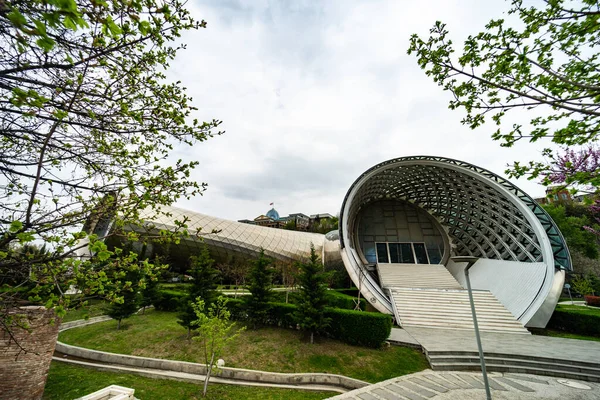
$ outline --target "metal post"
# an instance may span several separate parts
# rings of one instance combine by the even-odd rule
[[[486,400],[492,400],[490,389],[485,363],[484,355],[479,331],[474,302],[469,275],[469,270],[479,258],[473,257],[452,257],[452,260],[456,262],[467,262],[467,265],[464,271],[467,284],[467,288],[469,297],[475,333],[479,354],[484,383],[486,392]]]

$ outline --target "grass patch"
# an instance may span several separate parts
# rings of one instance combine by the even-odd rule
[[[83,319],[94,317],[106,314],[108,307],[108,303],[102,300],[98,299],[92,299],[88,301],[88,305],[80,307],[67,311],[66,315],[62,320],[62,322],[68,322]]]
[[[230,343],[222,354],[227,366],[278,372],[298,373],[303,372],[321,372],[339,374],[370,382],[377,382],[428,368],[428,364],[424,356],[417,350],[394,346],[383,349],[373,349],[348,345],[336,340],[321,338],[317,344],[312,345],[305,340],[301,332],[273,327],[266,327],[255,331],[248,329]],[[59,339],[66,343],[98,350],[132,355],[204,363],[201,349],[197,342],[186,340],[186,330],[177,324],[175,313],[148,310],[146,315],[137,315],[123,321],[121,331],[116,331],[116,321],[108,321],[68,330],[60,334]]]
[[[600,317],[600,307],[593,307],[577,305],[558,304],[555,310],[557,311],[561,311],[574,312],[580,314],[596,316]]]
[[[330,392],[319,392],[285,389],[242,386],[215,384],[210,384],[206,398],[201,396],[202,385],[197,384],[160,379],[147,378],[131,374],[104,372],[54,361],[51,366],[43,398],[45,400],[62,400],[78,398],[113,384],[135,389],[135,397],[144,400],[175,400],[188,399],[192,400],[207,399],[234,399],[261,400],[265,399],[308,400],[318,400],[327,398],[338,394]]]
[[[532,333],[536,335],[555,337],[573,339],[593,341],[600,341],[600,337],[593,336],[583,335],[572,333],[551,329],[541,329],[539,330],[532,330]]]

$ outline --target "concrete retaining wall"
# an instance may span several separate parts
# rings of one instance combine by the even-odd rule
[[[294,385],[329,385],[351,390],[367,386],[367,382],[340,375],[320,373],[279,373],[235,368],[223,367],[214,375],[222,378],[242,381]],[[110,364],[187,373],[199,375],[206,375],[206,366],[202,364],[171,360],[149,358],[111,353],[83,348],[66,344],[59,341],[56,344],[56,351],[60,352],[69,356]],[[101,321],[90,319],[79,324],[75,321],[61,326],[62,330]]]

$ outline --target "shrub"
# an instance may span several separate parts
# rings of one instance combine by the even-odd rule
[[[392,320],[391,316],[386,314],[369,312],[328,308],[325,315],[332,320],[326,333],[330,336],[350,344],[378,348],[386,341],[390,334],[392,326]]]
[[[600,296],[595,296],[587,295],[589,296],[584,296],[587,306],[600,307]]]
[[[153,304],[156,310],[163,311],[175,311],[179,309],[181,303],[186,296],[187,293],[173,290],[159,290],[158,295]]]
[[[353,297],[357,297],[359,292],[358,288],[354,287],[350,288],[339,288],[333,289],[337,292],[345,294]]]
[[[296,321],[294,315],[298,308],[296,305],[287,303],[271,302],[269,305],[269,313],[267,322],[269,325],[273,325],[285,328],[289,328],[296,329]]]
[[[337,290],[331,290],[327,292],[327,301],[329,306],[333,308],[337,308],[351,310],[355,310],[357,296],[348,295],[348,294],[341,293]],[[366,301],[363,297],[360,300],[360,309],[365,311],[366,307]]]
[[[554,329],[577,334],[595,336],[600,336],[600,314],[595,310],[588,309],[580,306],[581,310],[577,309],[557,308],[554,312],[548,324],[547,328]]]
[[[241,321],[245,321],[247,318],[247,313],[245,310],[245,304],[243,300],[239,298],[235,298],[229,297],[226,306],[231,314],[231,318],[235,320]]]
[[[343,341],[349,344],[378,348],[386,341],[390,334],[392,326],[392,319],[390,315],[375,312],[371,312],[326,308],[325,317],[331,318],[330,326],[324,332],[326,336]],[[269,311],[266,322],[270,325],[295,329],[297,325],[293,316],[298,307],[294,304],[278,303],[270,302]],[[245,310],[245,303],[240,299],[229,299],[227,306],[233,318],[242,321],[246,321],[248,316]]]

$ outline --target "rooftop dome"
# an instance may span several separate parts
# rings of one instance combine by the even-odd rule
[[[280,217],[277,211],[273,208],[271,208],[266,214],[266,216],[274,220],[279,220],[280,218]]]

